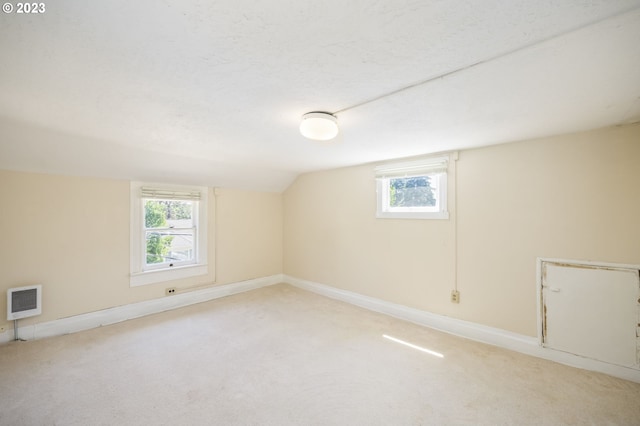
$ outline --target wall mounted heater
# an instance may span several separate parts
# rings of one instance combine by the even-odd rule
[[[41,301],[42,285],[34,285],[7,289],[7,320],[14,320],[14,340],[20,340],[18,336],[18,320],[24,318],[35,316],[41,314]]]
[[[32,285],[34,286],[29,286],[7,289],[7,320],[16,320],[41,314],[41,301],[42,285]]]

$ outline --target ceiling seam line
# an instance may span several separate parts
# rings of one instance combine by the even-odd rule
[[[359,107],[397,94],[432,82],[436,80],[443,79],[450,76],[486,63],[491,62],[516,53],[564,36],[617,17],[622,16],[640,9],[640,5],[602,18],[597,20],[588,22],[560,33],[526,44],[522,46],[473,63],[412,84],[375,97],[369,99],[333,112],[330,114],[336,115]]]

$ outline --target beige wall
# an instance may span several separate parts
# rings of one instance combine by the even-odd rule
[[[457,162],[457,183],[450,178],[450,188],[456,187],[458,215],[454,200],[450,201],[451,220],[407,220],[375,219],[375,184],[371,165],[301,175],[285,193],[284,272],[290,275],[429,311],[533,336],[536,332],[536,257],[549,257],[640,264],[640,165],[640,125],[570,135],[462,151]],[[461,296],[460,305],[448,302],[456,275]],[[456,258],[456,219],[458,254]]]
[[[219,189],[216,198],[210,196],[209,221],[209,275],[131,288],[129,284],[129,182],[125,181],[0,171],[0,233],[2,240],[0,247],[0,294],[4,294],[7,288],[38,283],[43,284],[43,312],[41,316],[22,320],[24,325],[51,320],[164,296],[164,288],[174,286],[183,291],[193,287],[227,283],[282,273],[282,194]],[[0,327],[6,327],[6,303],[0,302]]]
[[[227,283],[283,273],[283,211],[282,194],[224,189],[217,189],[217,212],[218,220],[216,229],[217,241],[217,273],[219,282]]]
[[[301,175],[283,195],[219,188],[216,198],[210,197],[210,240],[209,263],[217,266],[206,276],[131,288],[129,282],[129,181],[124,181],[0,171],[0,236],[0,295],[9,287],[43,283],[43,315],[22,321],[26,325],[160,297],[170,285],[184,291],[201,286],[230,283],[284,272],[290,275],[433,312],[534,336],[536,332],[535,271],[537,256],[640,264],[640,196],[640,126],[636,125],[459,152],[456,183],[452,175],[448,185],[457,192],[458,215],[454,199],[450,199],[451,220],[396,220],[375,218],[375,184],[372,165]],[[458,306],[448,301],[457,274],[462,301]],[[8,327],[5,302],[0,303],[0,327]],[[456,256],[456,219],[458,247]]]

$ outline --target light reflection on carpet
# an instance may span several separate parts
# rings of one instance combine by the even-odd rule
[[[444,355],[438,352],[433,351],[429,349],[413,344],[396,338],[385,334],[383,337],[394,342],[398,343],[417,350],[427,353],[436,357],[443,358],[444,358]]]

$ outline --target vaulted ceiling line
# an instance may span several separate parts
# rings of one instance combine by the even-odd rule
[[[639,9],[637,6],[604,17],[600,19],[597,19],[556,34],[528,43],[516,48],[509,50],[479,61],[443,73],[392,91],[366,100],[330,113],[336,115],[395,95],[431,83],[476,67],[480,65],[492,62],[519,52],[524,51],[552,40],[557,39],[614,18],[621,16]]]

